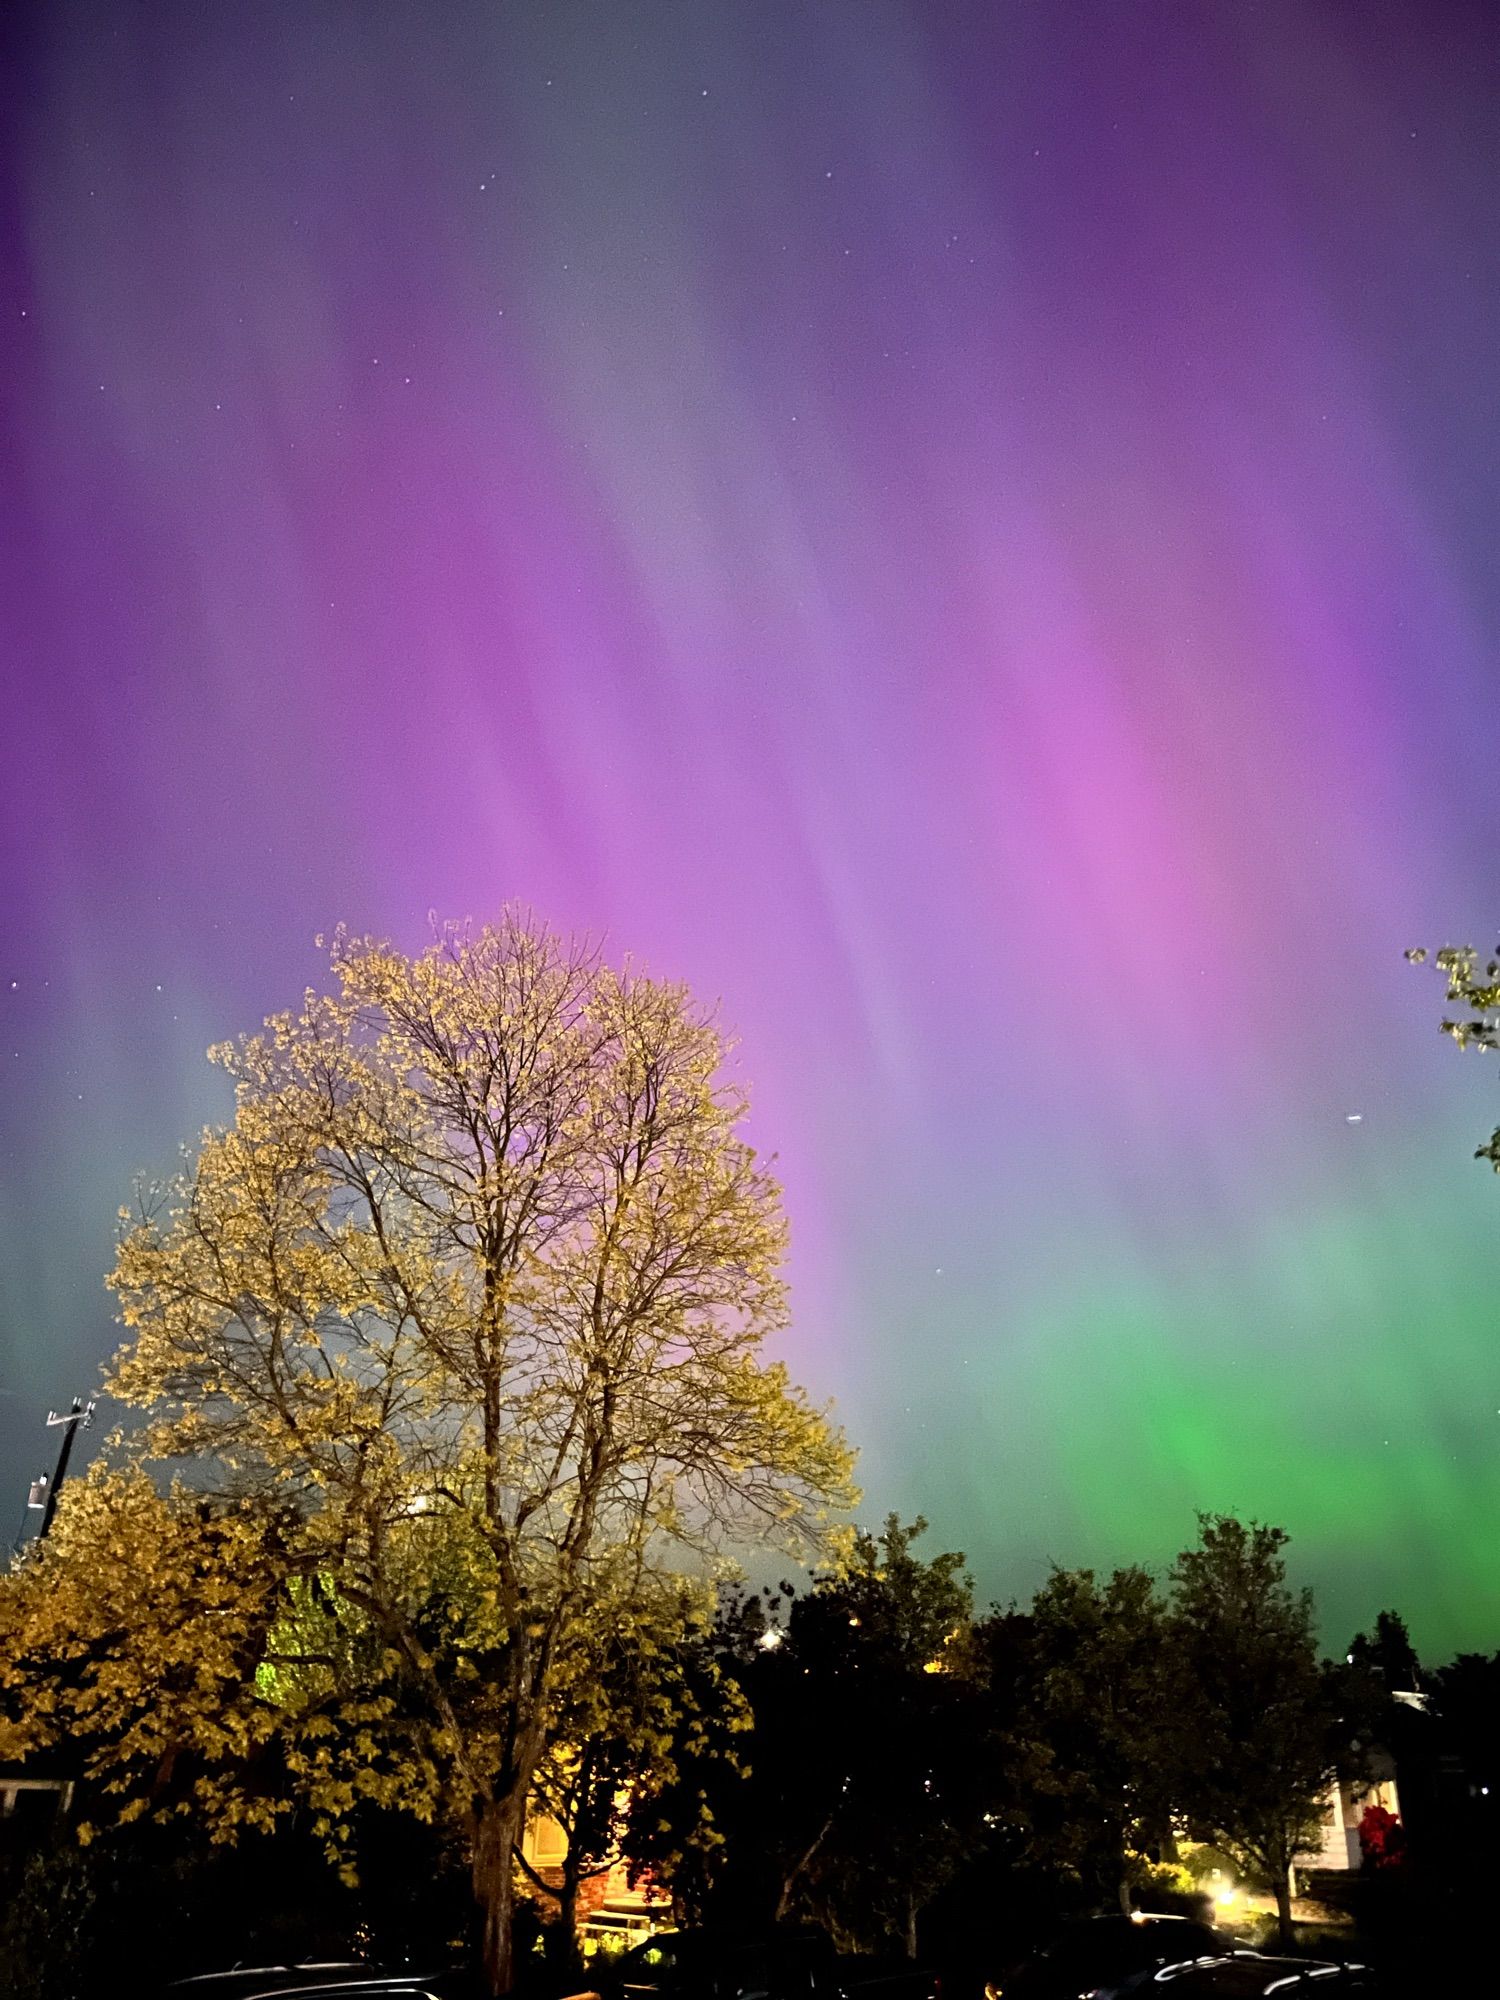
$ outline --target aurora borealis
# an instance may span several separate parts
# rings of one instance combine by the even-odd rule
[[[1500,19],[1486,4],[1151,4],[1151,0],[491,0],[64,3],[11,9],[5,28],[0,622],[5,665],[0,1083],[0,1502],[16,1511],[50,1451],[39,1420],[85,1387],[114,1339],[102,1284],[116,1205],[224,1105],[202,1049],[296,998],[336,921],[420,945],[428,913],[483,916],[515,897],[723,1000],[794,1223],[792,1364],[860,1443],[869,1512],[922,1510],[994,1597],[1031,1591],[1049,1564],[1167,1559],[1205,1506],[1281,1522],[1334,1643],[1393,1603],[1427,1648],[1500,1645],[1500,1191],[1469,1155],[1498,1118],[1493,1075],[1436,1036],[1442,989],[1401,962],[1409,943],[1492,939],[1497,907]]]

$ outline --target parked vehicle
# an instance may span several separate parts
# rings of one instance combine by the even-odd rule
[[[813,2000],[938,2000],[939,1990],[937,1976],[907,1959],[835,1953],[831,1958],[809,1967],[806,1986],[790,1988],[794,2000],[797,1993],[813,1996]]]
[[[235,1968],[176,1981],[166,1988],[161,2000],[333,2000],[397,2000],[447,2000],[453,1976],[387,1972],[367,1964],[350,1961],[326,1961],[289,1965]]]
[[[1165,1987],[1180,2000],[1192,1995],[1220,1995],[1229,2000],[1257,2000],[1264,1995],[1284,1995],[1293,2000],[1298,1992],[1351,1993],[1371,1991],[1365,1967],[1271,1956],[1246,1950],[1229,1934],[1189,1918],[1138,1914],[1089,1920],[1070,1926],[1052,1943],[986,1989],[990,2000],[1125,2000]]]
[[[199,1996],[233,1993],[234,2000],[448,2000],[454,1989],[447,1975],[375,1974],[367,1967],[308,1966],[301,1968],[249,1968],[229,1974],[212,1974],[177,1983],[166,1990],[165,2000],[199,2000]]]
[[[236,1967],[175,1980],[165,1989],[169,2000],[255,2000],[255,1996],[303,1986],[367,1980],[381,1976],[379,1968],[357,1960],[310,1960],[297,1963]]]
[[[839,1953],[822,1932],[789,1930],[752,1934],[687,1930],[661,1932],[624,1954],[607,1983],[607,2000],[937,2000],[935,1976],[906,1960]]]
[[[1232,1958],[1208,1964],[1197,1963],[1163,1969],[1155,1978],[1178,2000],[1277,2000],[1311,2000],[1312,1995],[1374,1995],[1387,1989],[1377,1985],[1369,1969],[1361,1965],[1278,1957],[1242,1952]],[[1425,2000],[1437,2000],[1436,1994],[1429,1994]]]

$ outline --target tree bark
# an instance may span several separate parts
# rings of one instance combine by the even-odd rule
[[[905,1952],[908,1959],[914,1961],[918,1954],[918,1943],[917,1930],[918,1908],[915,1897],[909,1894],[907,1900],[907,1919],[905,1929]]]
[[[573,1859],[571,1844],[564,1862],[557,1925],[559,1933],[559,1970],[570,1974],[579,1969],[578,1908],[581,1873],[578,1863]]]
[[[1275,1894],[1277,1911],[1279,1943],[1284,1947],[1291,1947],[1296,1942],[1291,1910],[1292,1893],[1291,1880],[1291,1868],[1287,1868],[1277,1872],[1275,1880]]]
[[[837,1808],[827,1817],[812,1841],[784,1876],[773,1919],[778,1924],[786,1921],[790,1914],[793,1892],[800,1878],[815,1856],[832,1828]]]
[[[476,1809],[471,1868],[472,1891],[481,1916],[481,1954],[485,1982],[492,1997],[509,1993],[514,1983],[515,1854],[520,1835],[525,1794],[518,1789],[512,1799],[480,1802]]]

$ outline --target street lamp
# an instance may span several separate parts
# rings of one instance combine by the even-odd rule
[[[40,1510],[44,1515],[38,1531],[38,1539],[45,1537],[53,1522],[59,1493],[67,1474],[74,1440],[78,1430],[91,1426],[95,1409],[95,1399],[86,1402],[75,1396],[70,1410],[60,1415],[50,1410],[47,1417],[47,1427],[63,1429],[56,1467],[50,1479],[44,1473],[31,1483],[27,1509]]]

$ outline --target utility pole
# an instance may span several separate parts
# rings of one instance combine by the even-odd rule
[[[37,1539],[43,1539],[52,1525],[60,1490],[66,1477],[75,1437],[79,1429],[86,1429],[91,1425],[95,1408],[95,1399],[84,1402],[75,1395],[71,1410],[60,1415],[50,1410],[46,1421],[49,1428],[62,1428],[63,1434],[55,1470],[50,1480],[44,1474],[31,1485],[28,1508],[42,1510],[43,1516]]]

